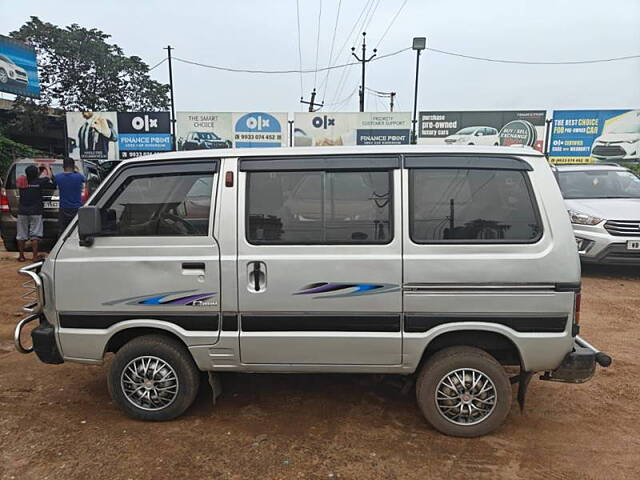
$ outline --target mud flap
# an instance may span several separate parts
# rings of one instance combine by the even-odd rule
[[[518,384],[517,400],[520,408],[521,413],[524,413],[525,399],[529,384],[533,376],[533,372],[525,372],[521,371],[519,374],[510,378],[510,381],[512,384],[517,382]]]
[[[214,406],[215,406],[217,399],[222,393],[222,383],[219,375],[214,372],[208,371],[208,379],[210,386],[212,390],[212,401]]]

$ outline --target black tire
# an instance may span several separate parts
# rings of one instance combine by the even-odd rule
[[[192,405],[198,391],[200,380],[200,373],[193,361],[191,355],[181,342],[162,335],[145,335],[134,339],[125,344],[117,353],[111,365],[108,377],[108,388],[113,401],[131,418],[148,421],[162,421],[171,420],[181,415]],[[172,401],[165,406],[152,410],[146,409],[137,405],[126,396],[121,380],[123,373],[132,362],[141,357],[154,357],[166,363],[173,371],[177,380],[177,389]],[[158,371],[155,375],[155,382],[161,390],[167,384],[160,381],[162,372]],[[170,371],[165,367],[164,372]]]
[[[8,84],[8,75],[5,69],[4,68],[0,68],[0,83],[6,84],[7,82]]]
[[[17,242],[15,238],[16,237],[12,238],[3,238],[4,247],[6,251],[11,252],[17,252],[18,250]]]
[[[424,364],[419,373],[416,386],[417,401],[424,416],[433,427],[446,435],[461,437],[478,437],[489,433],[499,428],[507,416],[511,408],[512,396],[510,382],[504,368],[490,355],[481,349],[466,346],[448,347],[437,352]],[[436,403],[436,391],[442,380],[449,374],[459,369],[471,369],[481,373],[493,383],[496,399],[493,409],[484,418],[476,423],[467,425],[458,423],[445,417]],[[474,406],[484,404],[475,402]],[[461,402],[456,398],[455,402]]]

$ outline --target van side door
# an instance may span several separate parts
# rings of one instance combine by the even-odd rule
[[[238,207],[238,288],[241,332],[240,338],[241,362],[247,364],[397,365],[401,363],[401,255],[400,162],[398,156],[309,156],[256,159],[240,159]]]
[[[103,230],[90,246],[80,246],[75,227],[60,249],[55,262],[55,300],[59,318],[59,335],[63,352],[73,352],[74,357],[89,358],[96,355],[89,339],[94,334],[104,334],[104,329],[114,330],[136,326],[154,327],[176,332],[190,345],[215,343],[218,339],[220,299],[220,262],[218,244],[212,233],[217,187],[218,160],[209,159],[190,162],[138,162],[121,168],[92,202],[101,209]]]

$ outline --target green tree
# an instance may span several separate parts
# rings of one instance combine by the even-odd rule
[[[41,113],[36,107],[56,107],[72,111],[101,111],[154,111],[167,109],[169,86],[150,79],[148,65],[138,56],[126,56],[118,45],[108,43],[109,35],[95,28],[89,29],[73,24],[67,27],[61,27],[45,22],[34,16],[19,29],[9,34],[14,38],[32,45],[37,53],[41,86],[41,98],[37,100],[20,99],[15,107],[25,115],[37,115]]]

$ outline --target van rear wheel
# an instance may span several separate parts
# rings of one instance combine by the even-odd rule
[[[135,419],[153,421],[162,421],[174,419],[183,413],[193,402],[199,389],[200,375],[187,349],[179,341],[160,335],[145,335],[134,339],[125,344],[117,353],[111,367],[108,377],[108,386],[112,398],[127,415]]]
[[[422,368],[419,374],[416,387],[417,401],[424,416],[434,428],[447,435],[462,437],[477,437],[494,431],[503,423],[510,410],[512,397],[509,379],[503,367],[490,355],[481,349],[465,346],[445,348],[434,354]]]

